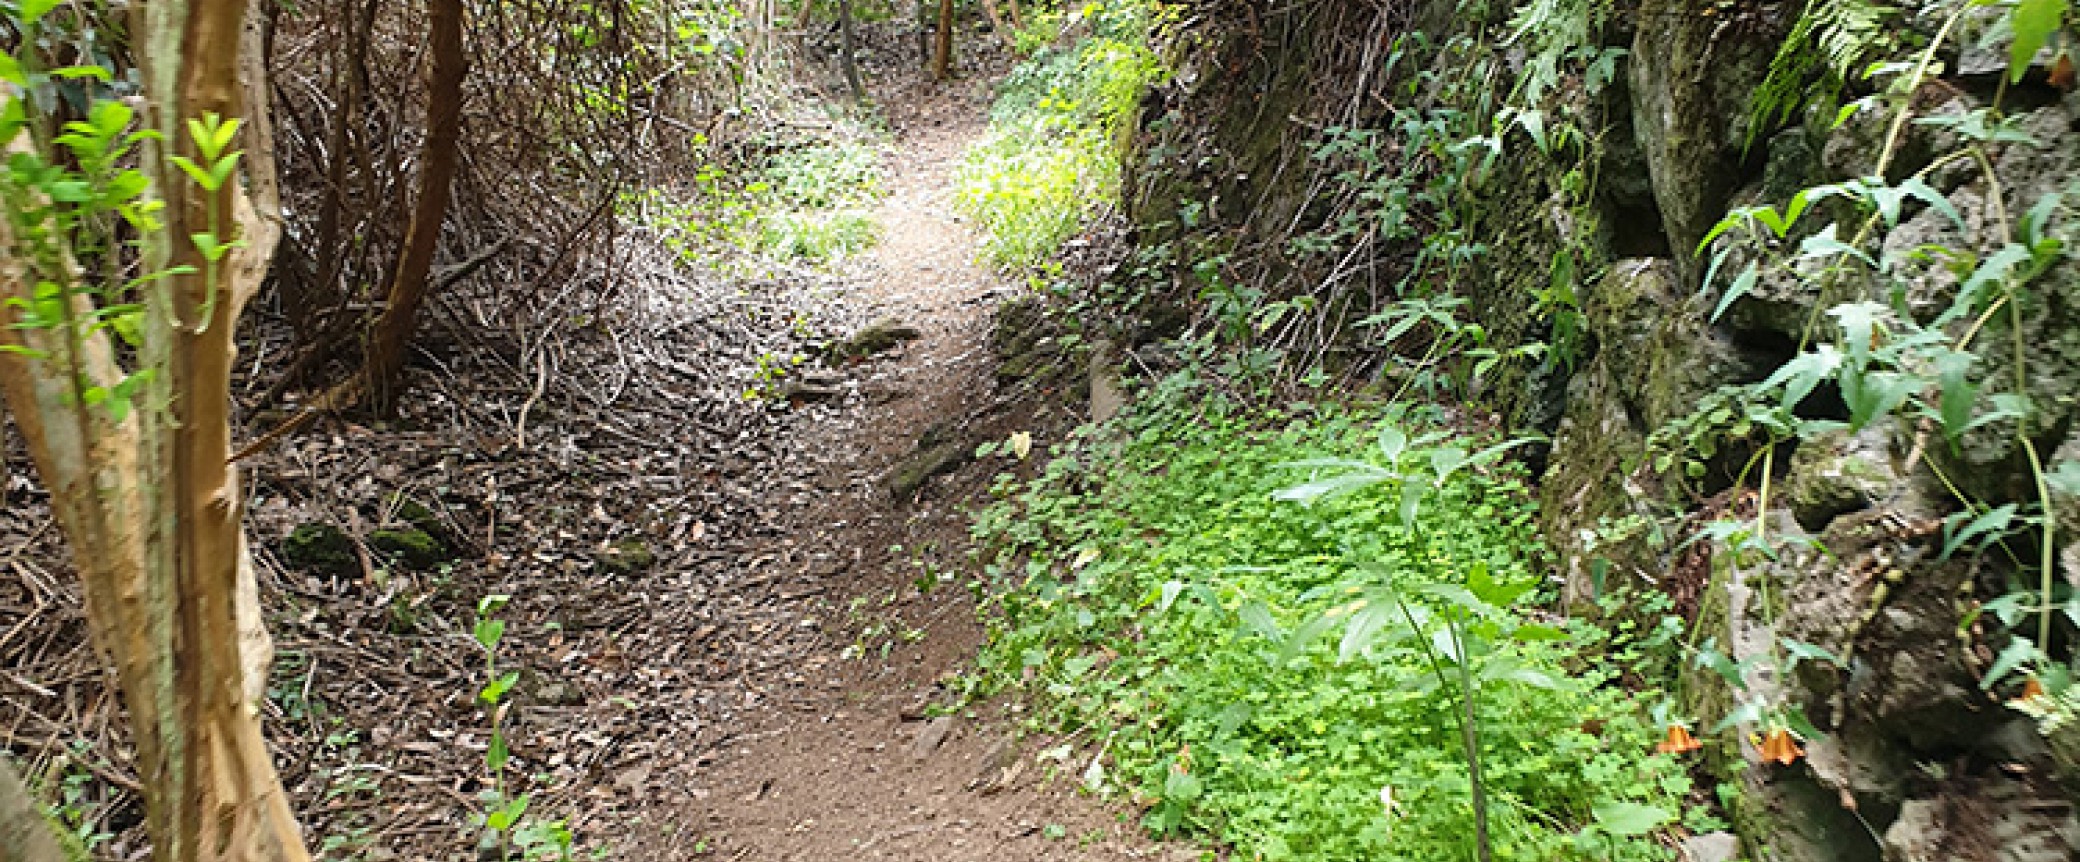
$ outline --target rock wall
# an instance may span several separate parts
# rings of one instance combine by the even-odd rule
[[[1530,155],[1521,134],[1500,123],[1506,156],[1472,181],[1472,232],[1488,256],[1454,285],[1499,350],[1552,336],[1560,309],[1533,299],[1555,277],[1556,254],[1570,256],[1583,343],[1573,356],[1514,366],[1477,394],[1519,428],[1551,434],[1540,462],[1542,523],[1571,601],[1629,586],[1668,591],[1693,625],[1692,645],[1709,642],[1749,667],[1742,692],[1702,669],[1685,679],[1686,704],[1703,716],[1755,699],[1797,706],[1817,729],[1796,765],[1763,764],[1748,724],[1726,733],[1724,775],[1745,788],[1735,814],[1750,857],[1785,860],[2080,859],[2073,787],[2033,720],[2007,705],[2017,683],[1982,690],[1981,681],[2013,635],[1980,607],[2038,576],[2040,531],[2022,531],[2004,553],[1942,555],[1947,519],[1964,504],[2033,506],[2037,476],[2012,424],[1988,423],[1951,448],[1914,416],[1782,442],[1764,461],[1761,435],[1721,436],[1695,476],[1651,456],[1675,423],[1712,404],[1723,387],[1761,381],[1810,344],[1827,308],[1873,285],[1769,269],[1714,322],[1727,277],[1702,290],[1709,257],[1691,253],[1731,206],[1786,203],[1797,190],[1883,169],[1890,184],[1921,176],[1937,198],[1906,205],[1882,243],[1899,255],[1938,241],[1983,260],[2009,239],[2000,230],[2053,194],[2057,234],[2080,202],[2080,97],[2049,48],[2019,82],[2008,83],[1997,7],[1950,18],[1958,3],[1911,4],[1885,20],[1900,46],[1925,45],[1952,27],[1933,59],[1943,71],[1911,94],[1915,116],[1954,122],[1894,124],[1891,113],[1806,109],[1778,127],[1753,129],[1751,103],[1799,7],[1642,0],[1610,15],[1596,44],[1626,48],[1619,73],[1593,97],[1576,73],[1546,100],[1591,134],[1572,166]],[[1170,335],[1193,313],[1189,261],[1216,251],[1271,299],[1314,292],[1322,305],[1364,304],[1277,245],[1296,226],[1330,219],[1310,145],[1326,127],[1389,123],[1395,106],[1451,98],[1419,70],[1480,61],[1492,72],[1487,93],[1512,93],[1527,65],[1527,49],[1509,37],[1506,8],[1482,11],[1444,2],[1392,9],[1331,0],[1303,7],[1224,2],[1195,6],[1174,57],[1179,74],[1145,102],[1127,195],[1136,241],[1167,256],[1138,274],[1171,311]],[[1986,316],[1979,344],[2024,344],[2031,439],[2045,467],[2080,458],[2080,266],[2062,254],[2019,295],[2021,334],[2003,312]],[[1762,525],[1784,550],[1773,560],[1690,539],[1705,522],[1731,518]],[[1385,69],[1385,38],[1411,31],[1434,50],[1455,33],[1482,33],[1480,57],[1434,53]],[[1959,275],[1929,263],[1896,300],[1929,318],[1958,291]],[[2080,500],[2056,493],[2060,577],[2080,577]],[[1973,366],[1980,406],[2013,389],[2013,351],[1986,349]],[[1996,101],[2018,138],[1967,146],[1956,123]],[[1382,242],[1340,265],[1391,279],[1420,246]],[[1842,395],[1824,385],[1797,406],[1802,418],[1844,419]],[[1842,659],[1802,662],[1782,677],[1768,668],[1794,640]],[[2075,630],[2061,618],[2051,648],[2065,660]],[[1832,218],[1857,215],[1838,201],[1821,203]],[[1495,111],[1495,103],[1430,106]]]

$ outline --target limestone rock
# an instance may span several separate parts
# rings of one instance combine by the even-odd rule
[[[1724,213],[1729,196],[1740,185],[1741,153],[1746,140],[1751,95],[1764,79],[1773,50],[1768,35],[1723,28],[1713,17],[1695,14],[1691,4],[1677,0],[1645,0],[1632,18],[1639,22],[1632,47],[1630,87],[1635,135],[1648,163],[1669,246],[1684,285],[1694,287],[1701,281],[1702,263],[1688,253]]]
[[[1686,862],[1733,862],[1740,858],[1740,845],[1737,837],[1728,832],[1713,832],[1686,838],[1681,845],[1682,859]]]
[[[833,363],[863,360],[923,336],[921,331],[892,318],[883,318],[872,323],[845,340],[830,346],[827,350],[827,357]]]
[[[632,574],[646,569],[655,564],[655,555],[647,542],[639,538],[626,538],[609,544],[595,555],[595,562],[606,572],[619,575]]]

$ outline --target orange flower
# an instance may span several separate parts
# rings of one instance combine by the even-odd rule
[[[1763,761],[1774,761],[1781,765],[1789,765],[1805,754],[1786,729],[1778,728],[1770,732],[1759,746]]]
[[[1665,740],[1658,744],[1655,749],[1661,753],[1681,753],[1700,749],[1702,745],[1686,728],[1679,724],[1670,724],[1667,733]]]

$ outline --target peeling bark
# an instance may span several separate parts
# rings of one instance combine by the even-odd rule
[[[35,349],[42,358],[9,352],[0,357],[0,385],[37,465],[85,585],[89,622],[97,648],[113,662],[131,721],[155,858],[169,862],[304,862],[308,857],[260,730],[254,700],[269,654],[243,534],[239,479],[229,465],[229,388],[237,316],[264,276],[280,232],[265,103],[244,123],[244,178],[210,192],[191,182],[170,160],[177,155],[199,158],[185,123],[209,115],[240,117],[247,92],[266,92],[252,50],[261,34],[243,29],[248,0],[157,0],[138,8],[135,29],[146,97],[145,123],[164,137],[146,147],[142,165],[164,207],[162,231],[147,238],[146,268],[193,267],[153,283],[145,298],[146,320],[139,365],[157,373],[124,420],[80,397],[85,386],[112,386],[125,376],[107,332],[69,324],[44,328],[0,327],[0,342]],[[30,296],[35,278],[19,255],[0,258],[0,295]],[[205,232],[244,243],[210,272],[190,236]],[[75,317],[93,310],[90,295],[72,294]],[[76,282],[70,261],[59,257],[57,277]],[[0,224],[0,246],[18,248],[10,228]],[[10,307],[0,322],[18,323],[20,313]]]

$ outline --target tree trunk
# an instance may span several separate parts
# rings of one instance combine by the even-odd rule
[[[856,38],[851,6],[851,0],[837,0],[837,9],[841,40],[841,66],[851,92],[853,100],[857,103],[862,103],[867,100],[856,58]]]
[[[991,24],[992,29],[999,38],[1003,40],[1007,46],[1014,44],[1014,35],[999,12],[995,0],[981,0],[985,13]]]
[[[954,0],[940,0],[937,21],[935,48],[933,56],[932,73],[936,80],[944,81],[950,78],[952,65]]]
[[[31,796],[5,757],[0,757],[0,862],[67,862],[57,843],[50,824],[44,816],[37,800]]]
[[[200,158],[187,121],[238,117],[247,87],[265,92],[252,49],[260,33],[243,29],[247,0],[157,0],[138,8],[133,25],[145,96],[145,126],[163,136],[146,146],[140,163],[162,203],[162,230],[146,235],[145,270],[169,274],[144,289],[145,318],[137,372],[152,372],[127,415],[88,403],[84,391],[143,379],[127,375],[106,330],[80,324],[96,311],[90,291],[72,291],[65,321],[25,326],[20,306],[0,312],[0,342],[40,352],[5,352],[0,361],[0,386],[45,484],[84,583],[90,631],[96,647],[113,661],[131,725],[155,858],[168,862],[304,862],[308,857],[261,733],[254,697],[268,657],[240,524],[242,512],[236,474],[229,469],[229,382],[236,317],[263,277],[278,236],[266,102],[254,100],[255,118],[247,125],[245,177],[256,200],[249,200],[235,171],[212,192],[191,181],[172,158]],[[65,248],[47,248],[47,255],[0,268],[0,295],[32,297],[37,279],[78,286],[80,276]],[[207,262],[192,238],[200,233],[243,244],[218,261]],[[19,248],[12,224],[0,224],[0,247]],[[26,134],[6,144],[16,150],[31,146]]]
[[[467,58],[463,48],[464,12],[463,0],[432,0],[429,30],[429,47],[433,64],[427,104],[426,136],[421,153],[418,196],[384,309],[370,331],[365,350],[363,375],[370,404],[382,415],[393,414],[404,387],[403,370],[406,349],[419,311],[427,297],[428,277],[451,198],[452,181],[458,169],[462,87],[467,70]]]
[[[159,725],[158,756],[141,760],[156,855],[161,860],[304,860],[309,858],[262,736],[253,698],[265,669],[265,644],[254,639],[258,617],[242,525],[242,500],[237,474],[230,466],[230,383],[237,318],[263,279],[280,233],[262,57],[257,56],[259,30],[245,27],[248,0],[157,0],[144,6],[140,58],[151,125],[165,137],[145,153],[145,169],[165,203],[164,228],[148,249],[147,269],[187,268],[163,280],[147,299],[147,335],[139,356],[157,375],[141,415],[145,474],[138,490],[152,498],[145,534],[144,630],[124,633],[172,656],[171,668],[157,668],[146,692],[125,692],[135,718],[139,701],[158,700],[150,713]],[[203,160],[187,125],[208,116],[245,118],[242,141],[250,198],[235,179],[211,191],[191,182],[173,161],[174,155]],[[243,244],[213,266],[190,237],[204,232]]]

